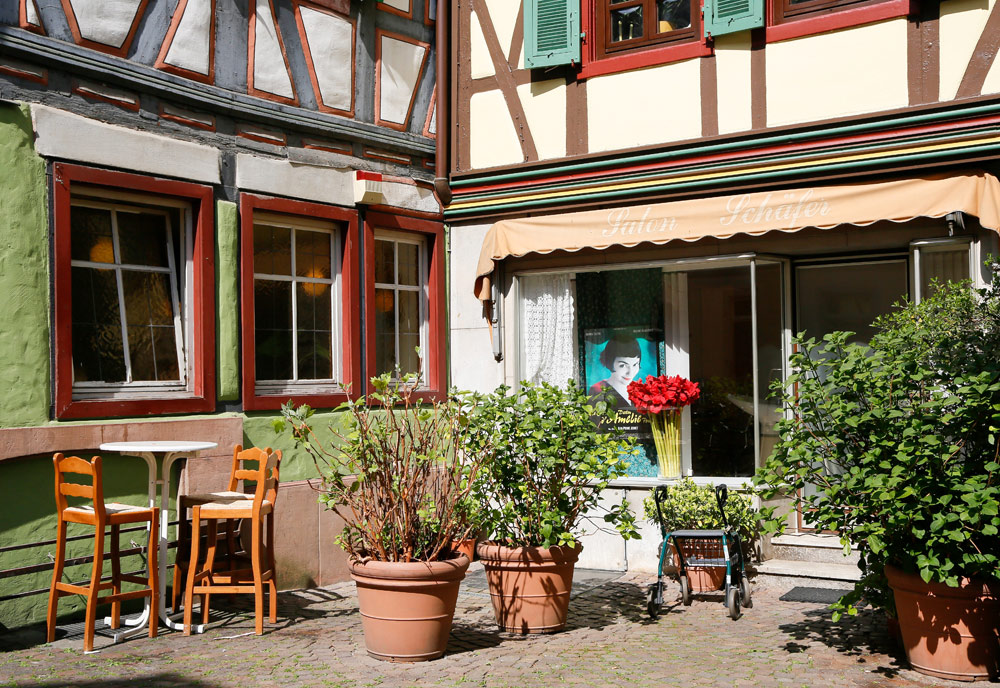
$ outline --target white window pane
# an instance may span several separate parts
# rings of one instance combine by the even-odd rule
[[[969,249],[967,244],[952,250],[920,250],[921,297],[925,298],[931,295],[934,290],[932,283],[935,279],[939,285],[943,285],[949,282],[959,282],[970,278],[969,269]]]
[[[375,289],[375,325],[376,347],[376,374],[392,372],[396,363],[396,359],[395,292],[390,289]]]
[[[375,281],[379,283],[390,284],[395,282],[394,242],[384,240],[376,239],[374,243],[375,263]]]
[[[71,221],[71,260],[77,260],[104,263],[115,263],[112,235],[111,210],[74,206],[72,210]]]
[[[285,227],[281,227],[265,225],[255,225],[253,230],[254,238],[254,271],[259,274],[286,275],[291,275],[291,230]]]
[[[397,243],[398,261],[398,285],[416,286],[420,284],[419,267],[419,246],[413,244]]]
[[[124,382],[126,378],[118,294],[115,271],[73,267],[71,274],[73,289],[72,343],[73,351],[74,378],[75,382]]]
[[[122,278],[128,335],[128,342],[133,381],[179,381],[180,376],[178,363],[177,346],[173,315],[173,307],[168,274],[122,270]]]
[[[291,283],[267,280],[256,280],[254,294],[255,318],[255,374],[257,380],[288,380],[292,378],[292,360]]]
[[[120,263],[160,267],[169,267],[166,216],[162,214],[122,212],[118,211],[117,217],[121,258]]]
[[[297,328],[298,350],[298,379],[333,379],[331,313],[331,285],[311,283],[299,283],[296,287]]]
[[[296,275],[308,278],[329,279],[331,274],[330,233],[300,230],[295,232]]]

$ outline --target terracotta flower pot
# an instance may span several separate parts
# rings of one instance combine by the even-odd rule
[[[485,570],[496,620],[502,630],[515,633],[552,633],[564,629],[566,622],[574,567],[582,547],[578,542],[575,548],[563,547],[542,548],[532,547],[510,548],[490,543],[480,543],[477,552]]]
[[[468,557],[470,561],[474,560],[477,540],[474,538],[468,538],[466,539],[458,540],[452,542],[452,549],[457,552],[461,553]]]
[[[443,656],[449,637],[460,584],[470,563],[467,557],[460,555],[452,560],[428,562],[389,562],[371,561],[350,563],[351,577],[356,583],[366,648],[370,655],[381,660],[408,662],[431,660]]]
[[[917,671],[941,678],[970,681],[1000,678],[1000,583],[962,578],[957,589],[941,583],[926,583],[919,577],[888,565],[885,570],[895,601],[903,643],[910,664]]]
[[[717,591],[724,587],[726,571],[725,567],[715,567],[703,568],[696,565],[686,567],[689,587],[692,593],[699,593]],[[686,564],[701,559],[724,559],[725,555],[720,541],[711,539],[700,539],[678,538]],[[674,566],[679,569],[680,561],[675,550],[674,555]]]

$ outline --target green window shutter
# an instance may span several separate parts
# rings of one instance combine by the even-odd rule
[[[704,32],[706,37],[722,35],[764,26],[764,0],[705,0],[704,17]]]
[[[580,0],[524,0],[524,63],[527,68],[546,67],[580,62]]]

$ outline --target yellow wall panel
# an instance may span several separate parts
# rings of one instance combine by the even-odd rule
[[[940,101],[948,101],[954,99],[978,40],[983,30],[995,0],[947,0],[940,3],[939,34],[940,56]],[[990,91],[986,90],[992,83],[988,78],[983,93],[997,91],[995,87]]]
[[[560,158],[566,156],[566,83],[562,78],[518,86],[517,91],[523,106],[528,124],[540,159]]]
[[[723,134],[748,130],[752,127],[751,102],[751,47],[750,32],[744,31],[732,34],[720,36],[715,39],[715,57],[717,76],[719,133]]]
[[[694,59],[663,66],[593,78],[589,80],[587,88],[589,151],[596,152],[630,148],[647,145],[695,138],[701,136],[700,69],[698,60]]]
[[[477,12],[472,11],[471,15],[470,58],[470,70],[471,78],[475,79],[493,76],[495,72]]]
[[[506,102],[498,89],[475,94],[471,97],[470,110],[470,156],[471,167],[478,169],[522,162],[521,146],[512,122]]]
[[[770,44],[766,53],[767,125],[772,126],[800,123],[906,107],[908,103],[907,70],[907,19],[900,18],[859,27]]]

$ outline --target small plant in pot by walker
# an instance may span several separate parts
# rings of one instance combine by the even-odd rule
[[[282,419],[275,421],[276,431],[290,425],[295,442],[309,451],[321,476],[320,500],[341,517],[346,525],[336,541],[349,554],[351,574],[356,583],[367,651],[376,658],[397,661],[421,661],[440,657],[446,649],[460,584],[470,563],[468,557],[452,550],[452,543],[469,537],[474,527],[471,492],[478,468],[477,456],[465,451],[467,427],[462,417],[462,404],[456,396],[422,405],[411,399],[420,379],[414,374],[372,377],[374,391],[366,397],[345,402],[337,409],[345,412],[346,429],[331,427],[333,441],[322,443],[308,422],[314,411],[307,406],[294,408],[289,401],[282,409]]]
[[[644,515],[649,522],[660,527],[663,534],[684,530],[718,530],[724,526],[714,487],[710,485],[698,485],[688,476],[677,482],[656,487],[660,497],[659,511],[653,494],[647,497],[643,501]],[[738,535],[743,548],[742,556],[744,562],[756,559],[756,546],[761,531],[760,516],[749,495],[730,491],[725,505],[726,523]],[[689,592],[697,593],[718,590],[724,583],[726,568],[688,566],[685,584]],[[711,539],[702,540],[685,538],[679,540],[685,560],[701,558],[724,559],[721,540]],[[689,594],[684,594],[684,604],[690,604]],[[676,552],[673,557],[675,568],[678,564]],[[749,601],[749,594],[744,594],[744,599]]]
[[[821,343],[798,336],[799,351],[789,359],[796,372],[785,381],[782,398],[792,413],[778,423],[779,439],[773,453],[755,479],[767,499],[790,493],[818,528],[838,532],[845,547],[858,549],[862,579],[835,607],[835,615],[857,613],[856,603],[863,599],[896,618],[909,661],[916,670],[943,678],[970,680],[1000,677],[1000,355],[1000,283],[995,276],[989,289],[973,290],[967,284],[943,286],[920,304],[908,303],[875,322],[876,333],[868,346],[849,343],[850,333],[827,334]],[[780,531],[784,519],[774,517],[765,524],[768,531]]]
[[[497,624],[504,630],[517,633],[551,633],[562,629],[566,623],[574,565],[582,548],[579,542],[582,522],[596,510],[601,493],[613,479],[626,475],[626,460],[633,451],[632,444],[610,422],[614,412],[603,399],[592,402],[571,380],[566,388],[523,382],[517,391],[503,386],[489,394],[474,395],[468,414],[468,451],[485,459],[474,486],[480,522],[488,540],[478,545],[477,552],[485,567]],[[603,520],[627,538],[638,537],[633,515],[624,501],[604,513]],[[607,422],[606,430],[598,424]]]

